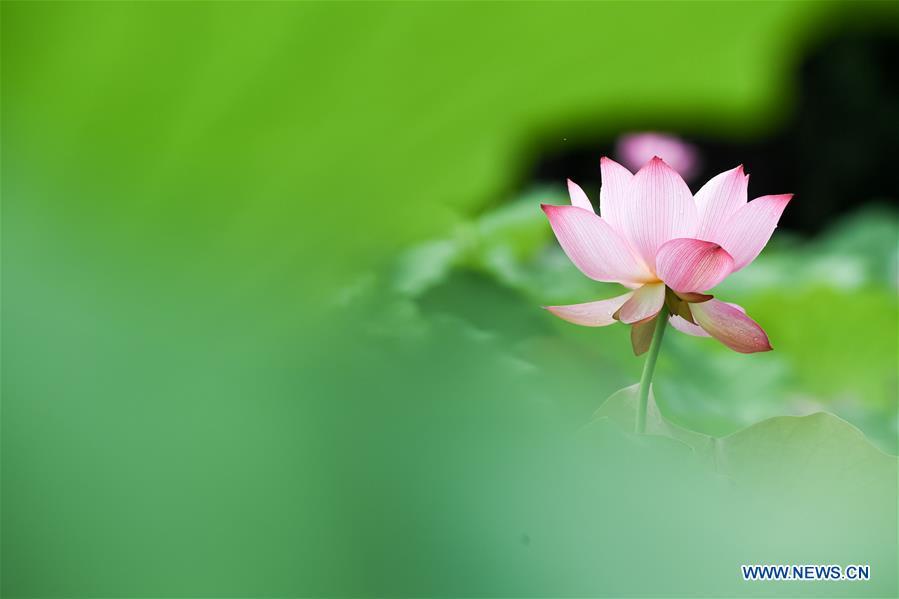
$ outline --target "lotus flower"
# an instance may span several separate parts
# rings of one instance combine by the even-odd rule
[[[627,133],[618,139],[615,149],[615,154],[623,165],[630,169],[638,169],[654,156],[659,156],[673,168],[687,181],[692,181],[697,174],[701,165],[699,150],[692,144],[674,135],[656,132]]]
[[[631,325],[635,353],[640,354],[647,350],[656,322],[655,316],[664,310],[674,328],[691,335],[711,336],[737,352],[750,353],[772,350],[766,332],[737,305],[720,301],[707,293],[731,274],[747,266],[758,256],[772,234],[792,194],[762,196],[747,203],[748,177],[740,166],[715,176],[693,196],[682,177],[659,157],[654,157],[635,174],[605,156],[601,161],[600,215],[596,214],[585,192],[569,179],[570,206],[541,205],[566,256],[587,276],[597,281],[618,283],[632,290],[617,297],[580,304],[547,307],[555,316],[583,326],[606,326],[618,321]]]

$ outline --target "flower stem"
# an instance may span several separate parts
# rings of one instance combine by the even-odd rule
[[[666,327],[668,320],[668,313],[664,306],[657,316],[653,335],[644,365],[639,388],[639,402],[636,417],[636,422],[635,431],[640,434],[645,433],[648,401],[652,377]]]

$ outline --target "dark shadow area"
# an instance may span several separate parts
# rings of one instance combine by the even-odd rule
[[[718,173],[742,163],[751,175],[750,198],[773,193],[795,193],[798,201],[793,202],[781,221],[782,227],[814,235],[841,215],[873,202],[896,204],[899,197],[896,152],[899,147],[899,78],[895,75],[899,62],[899,39],[886,32],[862,32],[858,31],[833,38],[814,48],[799,67],[796,109],[776,137],[736,145],[723,139],[689,137],[685,139],[699,148],[702,158],[702,169],[690,187],[695,191],[702,183]],[[598,159],[600,155],[614,156],[615,135],[545,156],[535,167],[534,180],[557,185],[568,177],[590,185],[599,179]]]

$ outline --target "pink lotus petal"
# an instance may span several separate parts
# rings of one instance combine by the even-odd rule
[[[700,164],[699,153],[695,146],[673,135],[655,132],[646,132],[628,134],[620,137],[616,145],[616,154],[625,166],[635,170],[639,168],[654,156],[659,156],[669,164],[686,180],[692,179],[698,172]]]
[[[665,243],[660,249],[656,257],[656,273],[670,288],[677,292],[701,292],[712,288],[726,278],[732,271],[734,263],[733,258],[722,247],[715,243],[693,239],[675,239]]]
[[[689,238],[694,236],[698,220],[696,207],[689,189],[680,176],[660,158],[655,157],[636,174],[630,187],[630,198],[625,204],[625,209],[622,213],[622,228],[631,244],[651,270],[655,270],[655,258],[659,248],[666,242],[675,238]]]
[[[741,353],[750,353],[768,351],[772,349],[767,336],[763,329],[754,321],[746,315],[742,309],[730,304],[713,299],[699,304],[691,304],[690,308],[695,321],[709,334],[730,348]]]
[[[616,322],[612,315],[633,295],[633,291],[619,296],[599,301],[571,305],[553,306],[547,306],[546,309],[560,318],[569,322],[583,326],[596,327],[606,326]]]
[[[677,315],[672,315],[669,320],[670,324],[676,329],[686,334],[701,337],[711,337],[708,333],[699,326],[692,323]]]
[[[676,329],[686,334],[699,337],[710,337],[712,336],[699,326],[688,321],[682,317],[677,315],[672,315],[669,320],[670,324]],[[745,315],[745,309],[736,304],[730,303],[726,304],[740,311]]]
[[[588,210],[591,212],[595,212],[593,207],[588,197],[581,187],[570,179],[568,179],[567,182],[568,189],[571,202],[571,205]]]
[[[629,187],[633,179],[633,174],[627,169],[616,162],[606,157],[602,157],[600,161],[601,176],[600,205],[600,214],[609,224],[619,232],[623,231],[621,224],[621,215],[629,198]]]
[[[753,261],[768,242],[786,206],[792,198],[792,193],[781,195],[770,195],[757,198],[738,209],[728,220],[726,224],[716,230],[709,240],[721,244],[731,255],[735,261],[734,271],[738,271]]]
[[[584,209],[572,206],[555,206],[543,204],[542,208],[547,215],[558,241],[569,258],[583,273],[594,280],[636,285],[654,278],[632,253],[626,241],[600,217],[593,213]]]
[[[696,237],[702,239],[709,239],[718,229],[722,227],[737,210],[747,203],[747,193],[749,176],[744,174],[743,165],[717,175],[710,180],[699,190],[695,196],[699,217],[699,225]]]
[[[665,286],[663,282],[646,284],[634,291],[632,297],[626,301],[618,312],[618,317],[620,321],[627,324],[631,324],[653,316],[658,313],[664,304],[665,294]]]

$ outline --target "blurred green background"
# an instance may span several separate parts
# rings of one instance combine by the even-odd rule
[[[826,183],[860,153],[815,143],[814,132],[790,124],[834,95],[803,95],[800,74],[805,59],[849,31],[862,58],[832,80],[868,119],[854,124],[840,104],[821,118],[837,132],[872,131],[856,147],[877,149],[898,124],[868,110],[897,96],[887,76],[866,60],[869,36],[895,55],[898,9],[895,3],[158,3],[2,2],[2,593],[3,597],[270,596],[896,596],[897,220],[893,172]],[[697,140],[709,164],[734,154],[753,174],[750,196],[797,191],[784,225],[758,261],[721,287],[718,296],[743,304],[768,332],[776,351],[745,357],[710,341],[672,334],[666,338],[654,387],[659,408],[669,421],[714,438],[737,434],[716,448],[715,458],[666,437],[634,438],[606,419],[587,424],[606,396],[636,381],[643,361],[632,356],[625,327],[586,330],[554,319],[539,306],[609,296],[616,290],[586,279],[563,257],[538,206],[565,202],[564,180],[540,175],[553,157],[595,155],[588,193],[597,198],[598,157],[623,131],[666,129]],[[873,580],[863,583],[742,583],[742,563],[871,563]],[[737,432],[769,417],[809,415],[823,410],[846,420],[794,419],[801,432]],[[789,168],[755,163],[776,150],[792,157]],[[818,184],[821,197],[801,196]]]

